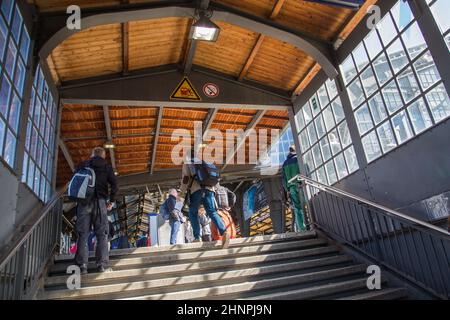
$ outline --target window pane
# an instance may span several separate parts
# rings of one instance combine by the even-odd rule
[[[8,164],[11,168],[14,168],[15,155],[16,145],[16,139],[12,132],[8,130],[5,144],[5,148],[3,157],[4,159]]]
[[[374,28],[364,40],[370,59],[373,60],[382,49],[382,46],[377,33],[375,29]]]
[[[402,34],[402,38],[404,42],[406,49],[408,53],[412,60],[413,59],[418,55],[424,50],[425,50],[427,46],[424,39],[422,34],[416,22],[415,22]]]
[[[301,146],[302,151],[305,152],[310,146],[308,139],[306,130],[305,130],[300,133],[299,138]]]
[[[450,111],[449,98],[445,88],[442,83],[435,88],[426,95],[427,100],[429,104],[434,120],[438,122],[450,116]]]
[[[328,184],[328,183],[326,175],[325,169],[323,166],[316,171],[317,175],[318,182],[319,182],[323,184]]]
[[[323,112],[323,114],[325,125],[327,132],[331,130],[335,125],[334,119],[332,111],[331,106],[328,106]]]
[[[11,29],[12,34],[17,44],[19,42],[21,30],[23,24],[23,20],[19,10],[18,9],[17,5],[15,9],[13,21]]]
[[[9,101],[11,89],[11,85],[8,79],[4,76],[3,77],[0,90],[0,111],[4,118],[7,119],[7,114],[9,107]]]
[[[378,28],[383,44],[386,46],[391,42],[396,35],[397,33],[391,18],[389,14],[387,14],[380,23]]]
[[[428,88],[435,83],[441,79],[440,75],[434,63],[434,61],[429,51],[426,51],[414,64],[414,68],[416,71],[419,78],[419,82],[424,90]]]
[[[363,84],[364,89],[368,97],[372,94],[378,89],[378,85],[371,67],[369,66],[361,75],[361,80]]]
[[[372,132],[363,138],[362,137],[362,142],[368,163],[381,156],[381,150],[375,132]]]
[[[320,142],[321,149],[324,160],[324,161],[328,161],[332,156],[329,142],[327,137],[324,137]]]
[[[359,167],[356,156],[353,146],[344,151],[345,158],[347,163],[347,166],[350,174],[356,171]]]
[[[329,98],[332,99],[338,95],[338,91],[336,85],[335,80],[331,80],[329,78],[326,82],[327,90],[328,88]]]
[[[333,155],[335,155],[341,151],[341,146],[339,140],[338,134],[336,129],[331,132],[330,133],[328,136],[330,143]]]
[[[400,89],[401,92],[406,103],[410,101],[414,98],[420,94],[420,90],[414,74],[411,67],[409,67],[403,72],[398,76],[398,81]]]
[[[383,121],[387,117],[387,113],[385,108],[384,103],[380,95],[381,94],[377,94],[370,100],[369,101],[369,107],[375,124],[377,124]]]
[[[361,135],[362,135],[368,131],[373,128],[373,125],[369,110],[366,104],[365,104],[355,112],[355,116],[359,131]]]
[[[349,95],[352,105],[353,109],[357,108],[364,100],[364,95],[361,84],[358,78],[350,84],[348,88],[348,91]]]
[[[450,27],[450,20],[448,16],[448,14],[450,11],[450,4],[448,0],[438,0],[432,5],[431,10],[439,26],[442,33],[445,33]]]
[[[403,30],[413,19],[414,18],[409,6],[406,2],[402,1],[398,1],[396,5],[392,8],[391,12],[393,16],[395,22],[399,30]]]
[[[26,63],[27,63],[29,51],[30,43],[30,39],[29,34],[26,28],[24,27],[21,40],[20,47],[20,52],[25,62]]]
[[[9,124],[13,129],[15,133],[17,133],[19,121],[20,116],[21,102],[17,95],[14,92],[13,97],[11,104],[9,115]]]
[[[28,173],[27,185],[31,188],[33,188],[34,184],[34,175],[35,169],[34,162],[30,160],[29,162]]]
[[[302,108],[305,122],[306,126],[312,119],[312,116],[311,109],[309,105],[309,103],[308,103]]]
[[[319,140],[322,136],[324,136],[326,132],[325,127],[323,120],[322,114],[321,114],[316,118],[315,123]]]
[[[2,17],[0,15],[0,60],[2,61],[5,48],[6,48],[6,41],[8,30],[7,32],[7,27]]]
[[[356,76],[357,72],[353,62],[352,56],[350,54],[345,61],[340,65],[340,68],[344,78],[345,82],[348,83]]]
[[[320,150],[319,144],[316,144],[312,149],[313,156],[314,158],[315,168],[319,167],[323,162]]]
[[[403,102],[402,102],[400,94],[397,88],[397,86],[394,80],[393,80],[382,90],[386,105],[388,110],[390,114],[392,114],[403,106]]]
[[[304,156],[304,163],[306,168],[307,174],[307,175],[315,169],[313,160],[312,156],[311,151],[308,151]]]
[[[392,118],[392,123],[394,130],[396,136],[400,144],[411,138],[413,135],[407,116],[405,111],[403,111],[398,114]]]
[[[309,140],[312,146],[313,145],[317,142],[317,135],[314,127],[314,123],[310,123],[310,124],[307,128],[309,139]]]
[[[317,97],[315,94],[311,99],[310,102],[310,104],[312,111],[313,116],[315,116],[320,112],[320,108]]]
[[[18,59],[17,68],[16,67],[15,78],[14,83],[17,90],[21,96],[22,98],[23,90],[25,75],[25,71],[26,73],[25,67],[21,59]]]
[[[382,85],[392,78],[392,73],[385,54],[383,52],[374,62],[373,64],[374,70],[380,84],[381,85]]]
[[[343,147],[344,148],[351,144],[352,140],[351,139],[350,134],[347,123],[345,122],[344,122],[340,125],[339,125],[338,129],[341,141],[341,143]]]
[[[346,166],[343,154],[341,153],[335,158],[335,162],[339,179],[341,179],[346,176],[348,175],[347,169]]]
[[[338,123],[345,119],[345,116],[341,101],[339,97],[337,99],[333,101],[332,105],[333,111],[335,117],[336,123]]]
[[[36,165],[35,170],[35,174],[34,185],[33,189],[34,191],[37,195],[39,194],[40,178],[40,173],[38,168]]]
[[[33,127],[33,133],[31,139],[31,145],[30,149],[31,155],[29,155],[33,158],[35,158],[36,150],[37,149],[38,133],[36,129],[36,128]]]
[[[397,145],[395,138],[390,125],[389,121],[387,121],[377,129],[378,134],[383,152],[386,153],[396,147]]]
[[[328,180],[330,185],[334,184],[338,180],[335,169],[333,161],[329,161],[325,166],[326,172],[327,172]]]
[[[6,18],[8,22],[9,24],[12,14],[13,4],[13,0],[3,0],[1,3],[1,10],[5,18]]]
[[[365,66],[369,63],[369,60],[364,47],[363,43],[361,43],[353,52],[353,56],[356,66],[357,67],[359,71],[363,70]]]
[[[415,102],[410,106],[408,107],[408,111],[410,116],[415,133],[418,134],[420,133],[431,126],[432,126],[432,122],[430,116],[423,100],[424,99],[419,99],[419,100]]]
[[[25,151],[24,156],[24,158],[22,172],[22,177],[21,181],[22,183],[26,183],[27,179],[28,167],[28,155]]]
[[[296,116],[298,131],[304,130],[303,129],[305,126],[304,118],[303,117],[303,113],[300,111],[299,111]]]
[[[325,86],[326,85],[322,85],[319,89],[318,91],[318,95],[320,103],[322,108],[326,107],[329,102],[328,95]]]
[[[3,120],[0,117],[0,154],[1,154],[3,150],[5,134],[6,126]]]
[[[5,64],[5,69],[12,80],[14,73],[13,75],[14,69],[17,53],[17,49],[14,44],[10,39],[6,55]]]
[[[402,45],[400,40],[398,39],[395,41],[386,50],[393,69],[394,73],[396,73],[409,63],[405,53]]]

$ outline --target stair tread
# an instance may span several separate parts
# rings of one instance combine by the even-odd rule
[[[365,293],[357,294],[337,299],[338,300],[376,300],[381,299],[398,299],[406,297],[406,290],[403,288],[383,288],[385,289],[377,290],[373,290],[369,292]]]

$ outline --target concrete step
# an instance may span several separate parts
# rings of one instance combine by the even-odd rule
[[[208,299],[219,296],[243,293],[257,290],[272,289],[285,286],[297,284],[302,284],[310,282],[321,281],[338,277],[353,275],[365,272],[367,266],[361,265],[350,266],[337,268],[331,268],[327,270],[288,276],[280,276],[276,278],[265,279],[233,284],[215,286],[211,286],[204,288],[174,292],[158,293],[138,296],[122,299],[125,300],[135,299],[138,300],[175,300],[198,299]]]
[[[157,247],[151,247],[110,250],[110,258],[111,260],[125,256],[135,256],[151,254],[154,255],[159,254],[176,253],[216,249],[221,249],[222,246],[221,241],[212,241],[214,242],[193,243],[161,246]],[[313,230],[301,233],[291,233],[261,236],[257,236],[249,238],[230,239],[230,248],[257,245],[268,243],[271,243],[293,241],[297,241],[316,238],[316,234]],[[57,255],[54,260],[56,262],[69,262],[74,259],[74,255]],[[90,251],[90,259],[95,259],[95,253]]]
[[[361,278],[349,280],[340,281],[336,279],[332,282],[328,284],[318,285],[305,288],[285,290],[287,289],[280,289],[279,291],[268,294],[258,295],[254,295],[248,298],[241,299],[243,300],[297,300],[314,299],[323,298],[330,295],[335,294],[349,292],[356,290],[367,289],[367,275],[363,274],[362,273]],[[385,279],[381,281],[385,283]]]
[[[317,267],[323,265],[330,265],[336,263],[342,263],[346,262],[350,263],[353,260],[348,256],[338,254],[338,248],[331,246],[277,253],[263,254],[245,257],[231,258],[191,263],[184,263],[162,266],[124,270],[102,273],[93,273],[82,276],[82,283],[83,287],[99,284],[110,281],[119,281],[124,279],[128,282],[166,276],[173,274],[185,275],[195,272],[203,272],[221,269],[236,269],[272,263],[280,263],[284,261],[296,260],[304,264],[304,268],[311,267]],[[65,286],[67,279],[69,275],[53,276],[45,278],[45,286],[48,288],[54,286]],[[325,256],[322,259],[315,256]]]
[[[398,299],[407,298],[407,291],[403,288],[387,288],[385,289],[377,290],[373,290],[369,292],[360,294],[353,295],[337,299],[338,300],[394,300]]]
[[[179,253],[171,253],[154,256],[149,254],[148,256],[133,258],[127,258],[111,260],[109,265],[113,268],[124,269],[132,269],[139,266],[161,264],[174,264],[182,262],[192,261],[196,262],[208,260],[244,256],[262,254],[270,252],[296,250],[304,248],[311,248],[323,246],[329,243],[324,239],[308,239],[308,240],[285,242],[250,246],[225,249]],[[66,261],[55,264],[51,269],[49,273],[65,273],[67,269],[73,262]],[[90,261],[87,268],[95,269],[95,263]]]
[[[173,277],[134,282],[128,279],[121,279],[115,284],[86,287],[78,290],[48,290],[43,297],[45,299],[68,299],[94,296],[99,299],[99,295],[123,293],[127,292],[147,290],[157,291],[157,289],[163,287],[176,286],[180,289],[187,290],[196,288],[201,284],[210,287],[217,285],[217,282],[231,284],[237,281],[245,281],[252,277],[258,276],[259,277],[277,273],[281,274],[289,272],[291,273],[310,268],[327,266],[333,269],[333,264],[349,262],[349,259],[344,256],[339,256],[332,259],[305,261],[263,266],[238,270],[216,272],[187,276],[179,275]]]

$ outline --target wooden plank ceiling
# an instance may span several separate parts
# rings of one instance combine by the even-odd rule
[[[189,45],[188,34],[192,20],[185,18],[166,18],[100,26],[79,32],[62,42],[47,59],[55,83],[63,84],[69,81],[122,73],[169,64],[183,65]],[[289,93],[299,93],[320,69],[316,62],[302,51],[282,41],[226,23],[218,21],[221,31],[218,41],[214,43],[198,42],[193,61],[194,66],[200,66],[234,77],[239,81],[248,80]],[[116,146],[114,153],[117,171],[121,175],[140,173],[173,168],[170,154],[176,142],[171,141],[170,135],[177,129],[193,130],[194,121],[207,121],[209,109],[179,109],[163,108],[159,134],[155,139],[160,107],[123,107],[109,106],[109,112],[113,141]],[[331,42],[349,35],[345,27],[354,15],[353,11],[300,0],[218,0],[213,2],[233,7],[256,16],[271,19],[280,24],[323,41]],[[102,105],[65,105],[62,113],[61,136],[75,164],[89,157],[92,148],[104,144],[107,140],[107,132]],[[227,129],[246,129],[259,111],[237,109],[220,109],[215,115],[211,128],[225,133]],[[134,3],[153,2],[146,0],[115,1],[85,0],[30,0],[41,12],[64,11],[68,5],[75,3],[83,8],[116,6],[122,3]],[[288,113],[269,111],[256,124],[255,129],[284,128],[288,122]],[[60,157],[58,164],[58,185],[66,182],[71,174],[66,161]],[[246,159],[250,153],[259,151],[250,149],[246,141]]]

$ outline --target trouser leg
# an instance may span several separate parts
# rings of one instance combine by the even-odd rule
[[[91,214],[94,208],[93,202],[88,204],[77,204],[77,212],[76,231],[78,236],[77,243],[77,250],[75,258],[75,263],[80,266],[83,265],[87,265],[89,257],[89,252],[88,241],[90,233],[91,227]]]
[[[299,192],[295,186],[289,189],[289,191],[290,197],[294,207],[295,218],[298,230],[304,231],[306,228],[304,221],[304,216],[300,197]]]
[[[177,238],[180,226],[180,221],[173,221],[169,224],[171,224],[171,231],[170,244],[173,245],[177,244]]]
[[[214,197],[214,193],[208,190],[205,191],[205,196],[202,200],[203,204],[208,215],[219,231],[220,235],[222,235],[226,232],[226,228],[222,220],[216,210],[215,206]]]
[[[104,199],[98,199],[98,209],[95,220],[94,225],[94,229],[96,236],[97,240],[96,251],[96,260],[97,266],[107,267],[109,263],[108,238],[108,234],[109,228],[107,215],[106,200]]]
[[[198,218],[198,213],[199,207],[201,203],[202,197],[202,190],[199,190],[195,192],[190,196],[189,215],[189,216],[193,231],[194,239],[200,239],[200,224]]]

